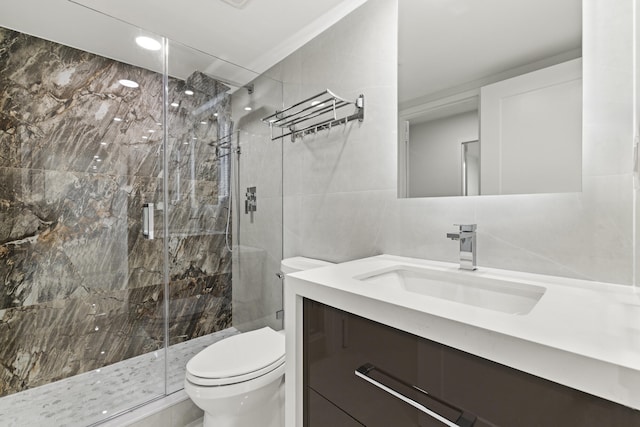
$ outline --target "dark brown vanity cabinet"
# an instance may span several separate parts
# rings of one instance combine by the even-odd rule
[[[304,303],[304,414],[306,427],[349,427],[353,426],[384,427],[418,426],[423,427],[453,425],[483,427],[488,426],[520,427],[563,426],[640,426],[640,412],[555,383],[410,334],[307,299]],[[446,419],[450,425],[424,413],[431,412]]]

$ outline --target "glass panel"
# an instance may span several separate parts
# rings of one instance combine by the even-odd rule
[[[162,137],[163,50],[149,51],[137,46],[134,39],[142,33],[139,29],[77,7],[93,27],[86,38],[76,34],[56,38],[56,28],[39,27],[22,15],[24,26],[11,25],[15,30],[0,28],[0,257],[0,391],[0,423],[4,425],[89,425],[164,394],[164,283],[162,257],[163,239],[147,240],[143,235],[143,204],[162,206]],[[164,221],[160,209],[153,215],[156,237],[161,235]],[[89,41],[109,41],[103,51]],[[122,61],[112,59],[116,50],[122,52]],[[2,22],[14,15],[9,10]]]
[[[278,275],[283,252],[283,198],[282,194],[283,172],[283,139],[272,141],[271,129],[260,120],[283,108],[283,86],[281,82],[273,80],[266,73],[233,94],[233,114],[237,130],[234,135],[238,151],[234,159],[232,171],[232,186],[234,199],[233,272],[233,325],[242,332],[266,326],[279,330],[283,328],[282,297],[283,283]],[[273,129],[273,136],[282,135],[282,130]]]
[[[252,167],[244,168],[245,150],[251,152],[266,144],[264,138],[244,141],[252,131],[244,129],[243,115],[236,116],[231,107],[237,94],[249,94],[248,83],[256,78],[257,74],[175,42],[170,42],[168,61],[168,138],[167,142],[168,178],[168,199],[169,319],[169,362],[167,392],[173,392],[183,387],[185,366],[189,359],[210,344],[240,331],[238,324],[246,320],[235,311],[246,303],[237,290],[236,270],[231,265],[239,260],[235,256],[236,234],[244,218],[232,212],[232,175],[236,183],[239,172],[251,173]],[[268,234],[281,229],[281,165],[278,161],[269,172],[269,190],[261,182],[252,184],[258,188],[262,215],[272,211],[268,206],[275,203],[278,207],[262,226]],[[281,288],[276,269],[271,270],[269,282],[255,283],[248,298],[262,301],[271,296],[264,296],[274,284],[279,286],[272,291],[280,300]],[[253,259],[247,265],[251,275],[263,275],[266,270],[265,262]],[[278,235],[275,242],[268,242],[276,248],[269,265],[280,265],[282,237]],[[275,95],[281,104],[282,95],[281,84],[265,79],[275,85]],[[252,105],[256,111],[248,112],[242,108],[242,113],[261,114],[259,99]],[[273,97],[274,89],[264,83],[259,90],[268,89]],[[268,134],[268,126],[259,127],[263,135]],[[268,310],[275,320],[275,307]],[[238,196],[235,186],[233,195]],[[239,194],[244,197],[244,189]],[[253,318],[260,316],[252,313]]]
[[[635,114],[633,127],[635,131],[635,148],[640,151],[640,29],[640,7],[635,7],[634,26],[634,35],[633,46],[635,51],[633,67],[633,72],[635,83],[635,90],[633,102]],[[640,170],[635,172],[633,200],[634,206],[634,222],[633,226],[634,230],[633,259],[634,266],[633,281],[636,291],[640,290],[640,199],[639,195],[640,187]],[[640,153],[635,154],[640,157]]]

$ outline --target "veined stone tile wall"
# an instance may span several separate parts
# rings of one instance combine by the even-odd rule
[[[168,114],[168,201],[163,201],[163,157],[162,76],[156,73],[0,27],[0,280],[0,397],[156,350],[164,345],[163,209],[169,209],[170,345],[227,328],[231,325],[231,258],[224,244],[229,188],[220,189],[220,152],[215,145],[218,136],[230,128],[231,101],[225,86],[196,72],[186,81],[169,79],[170,102],[179,103]],[[142,204],[155,203],[155,241],[142,238]],[[124,78],[139,82],[140,88],[126,88],[117,82]],[[184,95],[187,82],[196,94]]]

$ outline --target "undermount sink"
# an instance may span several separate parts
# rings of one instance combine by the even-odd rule
[[[546,289],[542,286],[505,280],[482,277],[473,272],[455,272],[401,265],[354,277],[357,279],[398,291],[438,298],[459,303],[508,314],[521,315],[529,313],[544,294]]]

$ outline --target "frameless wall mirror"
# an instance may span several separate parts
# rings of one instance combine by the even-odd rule
[[[482,0],[404,0],[399,3],[399,94],[398,197],[421,197],[572,192],[581,191],[582,171],[582,0]]]

